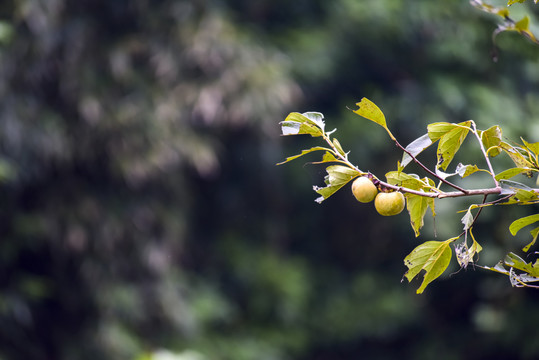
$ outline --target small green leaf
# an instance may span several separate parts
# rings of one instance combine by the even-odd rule
[[[406,194],[407,202],[407,209],[409,213],[412,227],[414,230],[416,237],[420,235],[420,230],[424,224],[424,217],[430,205],[434,216],[435,214],[434,209],[435,203],[433,198],[426,197],[412,194]]]
[[[326,151],[323,156],[321,163],[332,162],[339,161],[334,155],[332,152],[328,151]]]
[[[384,128],[390,136],[392,140],[396,140],[388,128],[386,122],[385,116],[378,106],[368,99],[364,97],[361,101],[355,104],[359,107],[357,110],[353,110],[353,112],[361,116],[378,124]]]
[[[405,265],[410,269],[404,274],[410,283],[422,270],[425,270],[423,282],[417,291],[418,294],[422,293],[428,284],[440,276],[446,269],[450,262],[452,254],[449,244],[458,238],[453,238],[442,242],[438,241],[428,241],[415,248],[404,260]]]
[[[520,31],[524,31],[524,32],[529,30],[529,18],[530,17],[526,16],[523,18],[515,23],[515,28]]]
[[[495,176],[496,180],[501,181],[499,180],[509,179],[519,174],[523,174],[523,173],[527,174],[532,169],[528,168],[511,168],[506,170],[505,170]]]
[[[428,147],[433,143],[428,134],[425,134],[411,142],[405,149],[415,157]],[[412,161],[412,157],[408,153],[404,152],[400,165],[401,171],[405,167]]]
[[[356,170],[346,166],[338,165],[333,165],[326,168],[327,174],[324,180],[327,186],[322,188],[314,185],[313,189],[321,196],[314,201],[320,203],[332,195],[346,184],[351,180],[358,176],[362,174]]]
[[[441,137],[438,145],[438,149],[437,154],[438,158],[437,167],[441,168],[442,170],[446,170],[448,166],[461,146],[469,131],[471,123],[470,120],[466,122],[460,123],[454,128],[446,133]]]
[[[498,147],[502,140],[502,131],[499,125],[495,125],[484,131],[480,132],[481,141],[484,147],[487,151],[488,155],[493,157],[498,156],[501,151]],[[488,150],[491,149],[493,150]]]
[[[536,228],[530,231],[530,233],[532,236],[532,241],[528,244],[522,249],[525,253],[526,252],[530,249],[530,247],[534,245],[536,241],[539,234],[539,227],[536,227]]]
[[[303,151],[299,154],[286,158],[286,160],[275,165],[280,165],[288,162],[298,158],[309,153],[316,151],[326,150],[327,151],[331,151],[330,149],[323,147],[313,147],[313,148],[305,150],[301,150]],[[326,156],[325,154],[324,157]]]
[[[520,218],[512,222],[509,228],[510,233],[514,236],[524,227],[536,222],[539,221],[539,214],[534,214],[536,215],[525,216],[527,217]]]
[[[534,143],[530,143],[525,140],[521,137],[521,139],[523,143],[526,147],[527,148],[535,154],[535,156],[539,155],[539,142]]]
[[[342,156],[346,157],[346,155],[339,142],[335,137],[332,142],[333,142],[333,144],[337,150]]]
[[[508,0],[508,4],[507,4],[508,6],[512,5],[516,3],[523,3],[527,0]]]

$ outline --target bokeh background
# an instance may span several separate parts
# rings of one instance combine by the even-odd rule
[[[319,143],[308,137],[280,137],[279,123],[292,111],[321,111],[355,164],[380,176],[394,168],[401,155],[380,128],[346,110],[365,95],[384,110],[392,131],[404,145],[424,133],[429,122],[475,120],[482,130],[500,123],[507,139],[539,141],[539,48],[515,33],[498,36],[499,61],[493,62],[491,36],[497,20],[471,7],[467,1],[321,0],[9,0],[0,2],[0,360],[128,359],[233,360],[464,359],[535,359],[539,357],[538,290],[512,289],[506,277],[478,269],[459,270],[454,265],[421,296],[414,293],[420,282],[400,282],[405,271],[402,259],[422,241],[448,238],[461,232],[459,209],[465,209],[471,200],[437,202],[437,221],[427,220],[421,238],[415,238],[406,215],[383,219],[368,205],[357,204],[347,187],[319,205],[311,186],[323,184],[324,167],[303,165],[317,156],[276,167],[284,158]],[[512,238],[506,226],[531,209],[486,209],[475,229],[476,239],[485,246],[479,263],[492,266],[509,251],[518,251],[529,238]],[[482,164],[477,147],[467,142],[456,161]],[[479,176],[465,183],[471,187],[485,186],[489,179]],[[433,153],[423,159],[432,166]],[[502,158],[495,166],[507,166]],[[538,13],[530,3],[528,11]]]

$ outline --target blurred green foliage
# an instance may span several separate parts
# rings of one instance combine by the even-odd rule
[[[536,292],[510,289],[504,279],[470,269],[438,283],[418,298],[414,287],[399,283],[405,269],[401,259],[417,244],[407,218],[381,219],[372,211],[360,207],[345,191],[318,206],[310,185],[322,183],[323,169],[273,165],[303,146],[278,139],[279,125],[289,111],[321,110],[341,134],[340,140],[362,168],[383,173],[401,157],[386,141],[386,134],[345,109],[364,95],[379,104],[395,126],[392,131],[404,144],[425,132],[427,122],[475,120],[481,128],[503,123],[508,138],[524,135],[528,141],[539,141],[536,57],[539,49],[515,34],[498,35],[499,62],[491,61],[493,19],[469,6],[468,1],[452,2],[373,0],[300,1],[90,0],[13,0],[0,3],[0,359],[132,359],[165,356],[178,359],[387,359],[400,358],[430,359],[533,358],[539,353]],[[518,214],[495,212],[479,224],[500,253],[517,245],[504,229]],[[452,213],[466,204],[440,204],[440,211]],[[435,224],[441,238],[446,230],[447,224]]]

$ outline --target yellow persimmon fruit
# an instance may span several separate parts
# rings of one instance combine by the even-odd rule
[[[400,192],[392,192],[388,193],[380,193],[376,196],[375,201],[375,207],[378,213],[383,216],[391,216],[396,215],[402,212],[405,206],[405,200],[404,195]]]
[[[374,200],[378,192],[377,188],[369,178],[363,176],[356,178],[352,184],[352,192],[355,197],[359,202],[366,203],[370,202]]]

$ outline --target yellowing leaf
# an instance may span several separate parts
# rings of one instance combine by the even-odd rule
[[[471,123],[470,121],[466,121],[468,122],[459,123],[458,126],[449,131],[442,136],[438,145],[438,149],[437,153],[438,159],[437,166],[441,168],[442,170],[446,170],[448,166],[461,146],[469,131]]]
[[[501,128],[497,125],[495,125],[484,131],[480,132],[480,136],[484,147],[487,151],[488,155],[494,157],[498,155],[502,151],[498,147],[502,140],[502,132]],[[491,149],[493,150],[488,150]]]
[[[458,238],[452,238],[443,242],[437,241],[428,241],[415,248],[404,260],[405,265],[410,269],[405,273],[405,276],[410,283],[423,269],[425,271],[423,281],[420,287],[418,288],[417,293],[422,293],[428,284],[440,276],[447,268],[451,259],[452,252],[449,244]]]
[[[392,140],[396,140],[388,128],[386,122],[385,116],[378,106],[368,99],[363,97],[360,102],[356,103],[359,108],[353,111],[355,113],[382,126],[388,133]]]
[[[433,212],[433,216],[435,215],[434,210],[434,198],[425,197],[417,195],[410,194],[406,194],[407,202],[407,209],[409,213],[412,227],[414,230],[416,237],[420,235],[420,230],[424,224],[424,217],[427,211],[429,206],[430,206]]]

